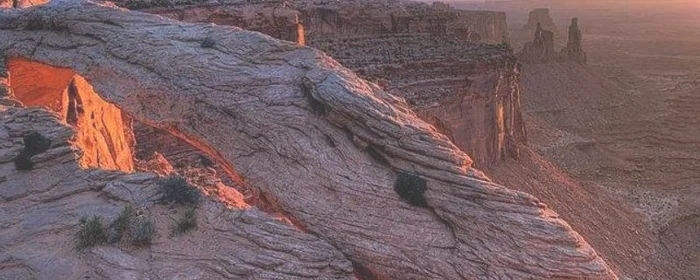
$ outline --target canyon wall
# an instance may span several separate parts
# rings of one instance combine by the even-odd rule
[[[308,45],[323,51],[364,77],[379,83],[392,94],[403,97],[420,116],[450,137],[463,150],[472,156],[476,166],[487,167],[496,164],[509,156],[518,157],[518,145],[526,142],[526,135],[520,111],[519,65],[506,44],[488,45],[482,43],[501,43],[507,38],[505,13],[457,10],[442,4],[427,5],[423,3],[392,1],[299,1],[282,3],[278,1],[263,1],[251,3],[230,2],[215,4],[186,5],[169,8],[152,8],[145,11],[189,22],[209,22],[259,31],[277,38]]]
[[[0,36],[9,40],[0,42],[1,56],[21,56],[39,63],[71,68],[91,83],[103,99],[119,107],[135,119],[174,134],[210,154],[247,179],[249,184],[276,201],[278,206],[308,233],[309,246],[326,250],[313,269],[307,266],[313,251],[294,252],[294,256],[278,255],[266,266],[281,270],[270,278],[290,276],[294,277],[340,278],[349,274],[347,263],[339,259],[338,250],[354,264],[354,271],[374,279],[617,279],[613,272],[580,235],[543,203],[527,193],[514,191],[477,175],[470,158],[443,135],[421,119],[399,98],[364,80],[319,51],[237,28],[179,22],[82,1],[58,1],[49,5],[24,10],[0,11]],[[240,233],[223,237],[235,240],[261,237],[253,232],[244,232],[226,222],[226,230]],[[286,253],[290,243],[258,238],[253,241]],[[224,262],[225,277],[235,275],[237,259]],[[220,244],[209,240],[217,234],[192,239],[200,246]],[[270,250],[244,242],[244,249],[262,253]],[[264,226],[282,235],[293,234],[269,224]],[[20,259],[14,256],[32,252],[18,248],[8,259]],[[261,255],[258,263],[271,260],[270,255]],[[239,249],[233,255],[250,256]],[[22,176],[22,172],[10,172],[10,176]],[[414,183],[401,182],[408,176]],[[276,261],[289,258],[300,262]]]

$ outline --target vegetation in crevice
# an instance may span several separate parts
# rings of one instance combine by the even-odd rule
[[[178,219],[172,230],[172,234],[175,236],[179,236],[197,228],[197,224],[196,207],[188,207],[182,214]]]
[[[23,142],[24,146],[18,155],[13,159],[16,170],[22,170],[24,171],[33,169],[34,165],[31,159],[32,156],[42,153],[48,150],[51,146],[51,140],[47,138],[41,134],[37,132],[33,132],[23,137]]]
[[[102,218],[96,215],[90,218],[83,217],[80,221],[80,229],[76,235],[77,243],[76,247],[79,249],[82,249],[94,246],[103,243],[107,241],[107,235],[106,231],[102,222]]]
[[[425,179],[414,174],[408,173],[402,171],[398,173],[396,181],[394,187],[395,192],[403,199],[413,206],[422,207],[428,207],[427,201],[424,194],[427,189],[427,184]]]

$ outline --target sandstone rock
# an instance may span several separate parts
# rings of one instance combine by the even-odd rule
[[[43,4],[48,2],[51,0],[0,0],[0,8],[24,8],[32,6],[37,5]]]
[[[534,35],[533,41],[525,44],[522,50],[518,54],[518,56],[523,63],[541,63],[553,61],[558,59],[558,53],[555,52],[554,47],[554,33],[551,31],[543,29],[541,24],[538,23]]]
[[[524,27],[524,29],[529,30],[535,30],[540,26],[546,30],[550,31],[557,34],[557,28],[551,17],[549,13],[549,8],[536,8],[529,12],[528,21]]]
[[[520,145],[527,141],[520,110],[519,67],[509,48],[477,44],[473,41],[500,42],[506,37],[504,30],[480,39],[486,30],[502,30],[505,25],[505,16],[500,13],[457,10],[439,3],[429,6],[409,2],[365,1],[320,2],[316,1],[294,1],[286,5],[276,0],[262,3],[234,3],[178,6],[167,9],[149,9],[148,12],[190,22],[209,22],[259,31],[277,38],[305,44],[320,49],[364,77],[381,82],[382,86],[392,94],[405,98],[413,110],[417,111],[420,117],[437,127],[464,151],[471,155],[478,167],[491,167],[509,156],[517,157]],[[169,146],[173,140],[152,141],[148,138],[145,145]],[[176,149],[190,156],[195,153],[185,153],[188,147]]]
[[[134,140],[129,128],[130,122],[128,116],[123,116],[121,110],[100,98],[85,79],[69,69],[53,67],[21,59],[10,59],[7,64],[9,73],[15,73],[10,80],[15,98],[27,106],[43,106],[61,114],[64,121],[69,124],[78,128],[75,143],[81,150],[83,154],[80,162],[83,167],[98,167],[103,169],[118,170],[128,172],[133,170],[133,156],[132,148]]]
[[[569,29],[569,34],[567,46],[558,53],[554,52],[554,38],[555,34],[549,30],[545,30],[542,26],[538,24],[534,36],[533,41],[526,43],[521,51],[517,55],[522,62],[534,64],[551,62],[555,61],[562,62],[572,61],[577,63],[586,64],[586,54],[581,45],[582,34],[578,26],[578,18],[574,18]]]
[[[52,149],[31,158],[36,163],[33,171],[15,171],[11,160],[3,158],[0,162],[0,258],[0,279],[204,279],[352,279],[352,265],[338,250],[315,236],[301,232],[256,209],[243,210],[226,208],[220,203],[207,198],[198,208],[198,229],[181,237],[171,237],[170,232],[173,221],[183,210],[153,203],[157,199],[156,174],[124,172],[84,169],[80,167],[78,150],[71,146],[76,133],[60,121],[58,115],[36,108],[15,108],[0,106],[0,146],[3,152],[20,150],[22,136],[32,131],[37,131],[52,140]],[[157,230],[153,243],[146,247],[134,247],[125,241],[115,244],[106,244],[83,250],[75,250],[75,239],[80,217],[101,216],[106,224],[115,218],[126,204],[130,204],[155,220]]]
[[[471,159],[431,126],[419,119],[401,99],[391,95],[371,83],[367,83],[323,53],[236,28],[177,22],[80,1],[59,1],[27,10],[4,10],[0,15],[0,49],[5,56],[20,56],[42,63],[71,68],[89,81],[105,100],[113,103],[137,120],[174,133],[237,171],[307,230],[340,250],[355,264],[356,270],[380,278],[403,279],[538,279],[545,278],[616,279],[613,273],[580,236],[536,198],[472,176]],[[274,267],[279,274],[268,277],[345,277],[348,272],[346,263],[319,240],[309,237],[310,244],[297,246],[300,261],[285,263],[287,255],[255,258],[254,267]],[[208,271],[220,273],[218,277],[231,277],[239,272],[229,259],[218,266],[195,269],[199,257],[186,258],[183,266],[166,266],[177,256],[184,255],[185,248],[171,246],[156,251],[157,274],[184,268],[192,278]],[[398,171],[415,174],[427,180],[426,208],[411,206],[393,191]],[[222,250],[217,239],[240,240],[217,235],[193,237],[190,241],[223,258],[230,255],[229,249]],[[260,243],[283,251],[299,244],[287,240],[252,234]],[[254,245],[234,247],[236,257],[245,257],[262,249]],[[134,268],[135,259],[123,256],[107,262]],[[275,230],[289,228],[278,224],[260,227],[255,221],[253,230]],[[202,48],[200,43],[206,37],[216,42],[213,48]],[[305,266],[311,254],[319,256],[316,267]],[[369,144],[361,150],[352,142],[354,136]],[[284,231],[296,240],[308,234]],[[240,226],[223,223],[225,230],[241,230]],[[220,217],[212,208],[198,214]],[[11,241],[17,236],[1,235]]]

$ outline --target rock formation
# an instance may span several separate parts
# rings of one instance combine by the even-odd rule
[[[528,21],[524,27],[524,29],[529,30],[534,30],[540,27],[557,34],[557,28],[551,17],[549,13],[549,8],[536,8],[529,12]]]
[[[323,53],[256,33],[230,27],[183,23],[88,2],[59,0],[29,9],[0,10],[0,57],[21,57],[39,63],[71,69],[92,85],[95,92],[137,121],[162,129],[188,142],[241,176],[307,233],[297,232],[259,212],[228,212],[215,203],[197,214],[218,220],[200,236],[193,236],[184,246],[161,239],[149,254],[124,254],[119,250],[96,246],[92,253],[101,259],[90,266],[77,266],[82,261],[67,246],[77,215],[97,211],[113,217],[118,210],[117,201],[149,201],[148,185],[153,176],[78,169],[76,162],[68,173],[63,165],[73,157],[64,126],[39,109],[3,108],[2,116],[7,156],[19,149],[18,140],[41,115],[49,123],[43,132],[53,140],[52,150],[34,157],[38,170],[17,173],[5,159],[3,166],[2,196],[3,228],[2,241],[1,272],[45,278],[86,274],[83,267],[96,267],[97,275],[122,275],[118,278],[158,275],[166,277],[284,279],[307,278],[346,279],[352,271],[338,250],[354,264],[354,272],[362,279],[617,279],[589,245],[562,220],[536,197],[492,183],[471,166],[471,159],[408,108],[404,101],[365,81]],[[416,185],[394,185],[401,176],[412,178]],[[501,77],[488,71],[483,80],[486,86]],[[400,198],[401,191],[425,191],[417,196]],[[28,175],[53,181],[30,181]],[[60,254],[46,254],[54,248],[63,248]],[[5,96],[12,96],[3,84]],[[49,213],[62,218],[46,218]],[[498,61],[507,67],[508,59]],[[69,204],[67,211],[58,206]]]
[[[586,54],[583,50],[581,45],[582,39],[582,34],[578,26],[578,18],[573,18],[569,31],[567,46],[558,53],[554,51],[554,33],[543,28],[540,23],[535,30],[533,40],[525,44],[523,48],[517,55],[520,60],[525,63],[543,63],[556,61],[561,62],[570,61],[583,64],[586,64]]]
[[[567,46],[562,51],[562,55],[566,57],[566,59],[580,63],[586,63],[586,54],[583,50],[582,45],[582,33],[578,26],[578,18],[573,18],[571,24],[569,28]]]
[[[533,41],[526,43],[523,48],[518,54],[518,56],[523,63],[540,63],[553,61],[558,59],[559,54],[554,49],[554,33],[551,31],[542,29],[542,24],[538,23],[534,33]]]
[[[8,69],[10,73],[15,73],[10,79],[14,92],[15,98],[26,106],[45,106],[55,112],[59,112],[66,123],[78,128],[75,143],[82,151],[81,163],[82,167],[92,167],[129,172],[133,170],[133,155],[132,148],[134,140],[129,128],[130,122],[127,116],[123,116],[121,110],[101,99],[94,91],[87,81],[69,69],[64,69],[52,67],[22,59],[13,59],[8,61]]]
[[[156,204],[156,175],[147,173],[127,173],[82,168],[78,161],[79,153],[71,144],[76,135],[57,115],[38,108],[16,108],[0,105],[0,144],[4,148],[0,164],[1,175],[0,194],[0,279],[229,279],[352,279],[352,265],[341,253],[326,242],[283,223],[256,209],[229,209],[220,203],[210,200],[203,202],[198,211],[198,228],[195,232],[179,237],[169,236],[171,222],[182,210]],[[144,215],[155,217],[157,232],[155,239],[149,247],[142,248],[123,243],[99,246],[79,251],[74,249],[76,231],[80,217],[99,215],[107,222],[115,218],[127,203],[142,210]],[[38,132],[52,140],[52,147],[47,151],[33,157],[35,170],[20,172],[14,171],[11,156],[21,148],[22,136],[31,132]]]
[[[302,43],[320,49],[364,77],[378,82],[392,94],[403,97],[422,118],[437,127],[475,160],[477,166],[484,167],[495,165],[508,156],[517,157],[520,144],[527,142],[520,109],[519,65],[506,45],[492,46],[478,44],[473,41],[497,43],[505,39],[505,13],[464,11],[438,4],[430,6],[421,3],[388,1],[299,1],[283,4],[273,1],[254,4],[233,1],[219,4],[191,5],[149,9],[145,11],[189,22],[210,22],[225,25],[232,25],[262,32],[277,38]]]

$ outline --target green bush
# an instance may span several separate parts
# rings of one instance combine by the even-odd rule
[[[141,218],[137,220],[134,231],[132,235],[132,244],[140,246],[146,245],[150,245],[155,235],[156,231],[155,222],[154,224],[153,220],[145,217],[141,217]]]
[[[28,135],[26,135],[23,139],[24,146],[19,155],[13,160],[16,170],[33,170],[34,164],[31,160],[32,156],[42,153],[46,151],[50,148],[51,144],[51,140],[45,137],[37,132],[33,132]]]
[[[399,172],[397,179],[395,183],[394,189],[397,194],[411,205],[420,207],[424,207],[428,206],[427,202],[424,196],[424,194],[427,188],[426,180],[416,175],[408,173]]]
[[[103,225],[101,217],[95,215],[92,218],[88,219],[84,217],[80,219],[80,228],[76,236],[77,240],[77,248],[81,249],[104,243],[107,239],[106,231]]]
[[[30,156],[36,155],[44,152],[48,150],[51,146],[51,140],[37,132],[33,132],[23,138],[24,146],[24,151]]]
[[[128,233],[130,226],[134,216],[135,216],[135,212],[132,206],[128,204],[124,207],[122,211],[116,219],[111,223],[110,227],[111,231],[109,237],[109,243],[115,243],[121,241],[124,235]]]
[[[21,151],[19,155],[18,156],[14,158],[14,163],[16,170],[21,171],[25,171],[32,170],[34,166],[34,164],[31,159],[29,155],[24,151]]]
[[[190,231],[197,228],[196,208],[190,206],[176,222],[175,226],[173,228],[173,235],[178,236],[176,235],[181,235]]]
[[[186,205],[196,205],[201,198],[201,193],[196,188],[192,186],[181,176],[172,176],[167,178],[161,179],[158,183],[161,187],[159,191],[161,195],[160,201],[164,203],[174,203]]]
[[[200,44],[200,46],[203,48],[212,48],[214,47],[216,43],[215,40],[209,37],[204,38]]]

